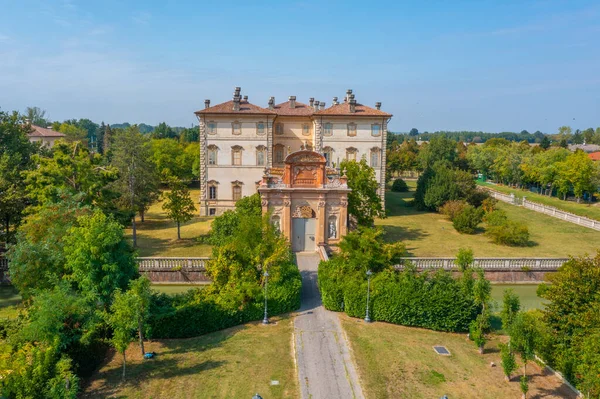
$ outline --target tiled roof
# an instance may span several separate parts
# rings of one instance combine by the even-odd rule
[[[340,104],[331,106],[331,107],[315,112],[314,115],[324,115],[357,116],[374,116],[391,117],[392,115],[383,111],[360,104],[356,104],[354,113],[350,112],[350,103],[340,103]]]
[[[588,154],[590,158],[591,159],[594,161],[600,161],[600,151],[591,153]]]
[[[207,108],[195,112],[195,114],[271,114],[275,115],[276,113],[274,111],[254,105],[245,100],[240,100],[240,111],[233,111],[233,100],[232,100]]]
[[[62,133],[58,132],[51,129],[45,128],[39,126],[33,125],[31,125],[32,131],[27,135],[30,137],[64,137],[66,136]]]
[[[310,116],[314,113],[314,109],[309,106],[309,105],[296,101],[295,108],[291,108],[291,103],[292,102],[288,101],[274,106],[274,110],[278,115],[287,116]]]

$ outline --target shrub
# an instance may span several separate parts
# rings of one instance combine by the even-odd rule
[[[439,208],[439,212],[444,215],[448,217],[448,219],[452,221],[458,213],[460,213],[468,204],[463,200],[453,200],[446,202],[443,206]]]
[[[474,234],[477,227],[482,221],[482,210],[474,207],[470,205],[466,205],[461,211],[456,214],[452,221],[454,227],[458,232],[466,234]]]
[[[500,209],[498,209],[490,212],[486,212],[483,219],[488,225],[489,226],[496,226],[504,224],[509,220],[505,211]]]
[[[480,190],[471,190],[466,198],[466,201],[473,206],[477,208],[481,207],[486,200],[490,199],[490,197],[488,193],[484,191]]]
[[[496,210],[497,210],[497,205],[498,201],[494,198],[488,196],[488,198],[484,199],[481,204],[481,207],[486,215]]]
[[[408,185],[407,184],[403,179],[399,178],[394,180],[393,185],[392,183],[391,191],[396,192],[405,192],[409,191]]]
[[[494,242],[498,244],[510,246],[527,246],[529,243],[529,232],[527,226],[523,223],[506,220],[503,223],[490,225],[488,221],[488,227],[486,233],[492,240]]]

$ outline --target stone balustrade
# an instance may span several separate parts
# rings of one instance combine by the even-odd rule
[[[532,270],[553,271],[557,270],[560,266],[568,260],[567,258],[475,258],[473,266],[487,271],[502,270],[519,270],[528,269]],[[403,269],[404,265],[409,262],[415,266],[418,270],[435,269],[441,269],[450,270],[457,269],[455,258],[447,257],[440,257],[436,258],[430,257],[405,257],[401,259],[401,263],[394,267],[399,270]]]
[[[147,271],[168,271],[181,269],[182,270],[206,271],[206,262],[211,258],[205,257],[140,257],[137,258],[139,270],[142,272]]]

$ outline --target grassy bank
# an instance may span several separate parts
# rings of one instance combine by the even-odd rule
[[[453,228],[452,223],[442,215],[434,212],[419,211],[411,205],[414,192],[415,182],[408,182],[411,191],[406,193],[386,192],[387,219],[376,220],[376,224],[384,227],[387,239],[391,241],[401,241],[405,243],[410,256],[455,256],[460,247],[469,247],[473,249],[475,256],[484,257],[564,257],[571,255],[595,254],[600,245],[600,232],[589,229],[529,210],[507,204],[499,203],[499,207],[507,212],[510,219],[526,223],[530,232],[531,245],[527,247],[509,247],[492,243],[484,234],[483,228],[475,235],[460,234]]]
[[[267,398],[278,398],[299,397],[299,392],[292,350],[292,319],[277,319],[277,323],[265,326],[258,322],[252,323],[190,339],[156,341],[147,343],[146,350],[157,352],[156,358],[151,360],[143,360],[138,345],[132,344],[126,354],[128,361],[127,370],[128,376],[125,382],[121,383],[121,355],[112,355],[103,367],[92,377],[82,396],[86,398],[166,398],[170,399],[197,398],[251,398],[256,392]],[[278,385],[273,385],[271,381],[278,381]]]
[[[206,244],[199,243],[198,238],[208,233],[210,228],[211,218],[194,216],[192,220],[181,225],[181,240],[177,240],[177,228],[175,223],[166,217],[166,213],[162,209],[163,202],[159,201],[151,206],[145,216],[145,221],[141,222],[138,216],[137,223],[137,239],[139,256],[176,257],[194,257],[209,256],[211,253],[211,247]],[[192,189],[190,195],[196,204],[201,193],[199,189]],[[127,229],[126,234],[131,237],[132,229]],[[196,205],[197,211],[196,215],[199,215],[198,204]]]
[[[497,346],[502,337],[494,336],[486,346],[487,350],[484,355],[479,355],[473,343],[467,340],[464,334],[444,333],[383,323],[366,324],[361,320],[354,319],[341,315],[342,324],[347,334],[358,369],[364,393],[368,399],[393,398],[439,398],[446,394],[450,398],[517,398],[521,396],[517,377],[513,377],[509,383],[504,380]],[[530,363],[528,374],[530,378],[530,397],[559,398],[575,398],[576,396],[556,377],[546,375],[537,365]],[[441,356],[435,353],[432,346],[443,345],[450,351],[451,356]],[[491,367],[493,361],[497,366]]]
[[[492,300],[496,302],[497,306],[497,312],[501,311],[504,292],[507,289],[512,289],[516,295],[520,298],[522,310],[539,309],[543,308],[544,299],[538,297],[536,291],[537,293],[538,284],[492,284],[492,293],[491,291]]]
[[[528,190],[512,188],[507,186],[494,184],[485,182],[478,182],[478,185],[491,188],[491,189],[508,194],[514,194],[515,196],[520,198],[524,196],[531,201],[540,203],[548,206],[552,206],[567,212],[586,217],[600,221],[600,203],[589,204],[583,203],[578,203],[571,201],[565,201],[555,197],[550,197],[534,193]]]

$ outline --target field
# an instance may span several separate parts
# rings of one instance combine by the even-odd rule
[[[510,219],[526,223],[530,232],[530,247],[511,247],[494,244],[483,234],[483,230],[473,235],[460,234],[453,228],[452,223],[441,214],[419,211],[411,205],[414,192],[415,182],[407,182],[412,191],[405,193],[386,192],[387,219],[376,220],[376,224],[384,227],[387,239],[391,241],[400,241],[405,242],[409,256],[455,256],[460,247],[471,247],[476,257],[564,257],[571,255],[595,254],[600,246],[600,232],[586,228],[525,209],[500,202],[498,206],[506,211]]]
[[[494,336],[486,346],[486,354],[479,355],[473,343],[467,340],[464,334],[444,333],[383,323],[367,324],[360,320],[341,315],[342,324],[348,337],[361,379],[363,390],[367,398],[439,398],[446,394],[450,398],[521,398],[518,377],[514,376],[509,383],[505,381],[500,364],[499,352],[497,346],[503,337]],[[530,397],[559,398],[576,398],[574,394],[555,377],[547,375],[537,365],[530,363],[527,369],[530,377]],[[450,352],[452,356],[440,356],[434,352],[432,345],[444,345]],[[491,367],[491,362],[495,363],[496,367]]]
[[[92,378],[90,383],[84,390],[83,398],[166,398],[170,399],[197,398],[251,398],[256,392],[265,398],[299,397],[292,345],[292,320],[287,318],[279,319],[276,324],[264,326],[258,322],[248,324],[190,339],[155,341],[146,344],[146,350],[157,352],[156,359],[143,360],[138,345],[132,344],[126,354],[128,361],[126,382],[121,382],[122,356],[113,354]],[[272,384],[276,380],[278,385]]]
[[[579,203],[571,201],[564,201],[556,197],[550,197],[531,192],[532,191],[513,188],[502,185],[478,182],[479,185],[491,188],[495,190],[508,194],[514,193],[516,197],[522,198],[521,197],[526,196],[528,200],[546,205],[555,207],[561,210],[600,221],[600,203],[591,204]]]
[[[177,240],[177,228],[175,223],[167,218],[165,213],[162,209],[162,200],[151,206],[145,216],[145,221],[141,222],[137,217],[137,232],[138,254],[142,257],[196,257],[209,256],[211,253],[211,246],[198,242],[198,238],[207,234],[210,228],[211,218],[195,216],[188,222],[181,225],[181,240]],[[191,189],[191,196],[195,203],[198,203],[199,193],[199,189]],[[132,229],[127,229],[126,234],[131,237]]]

